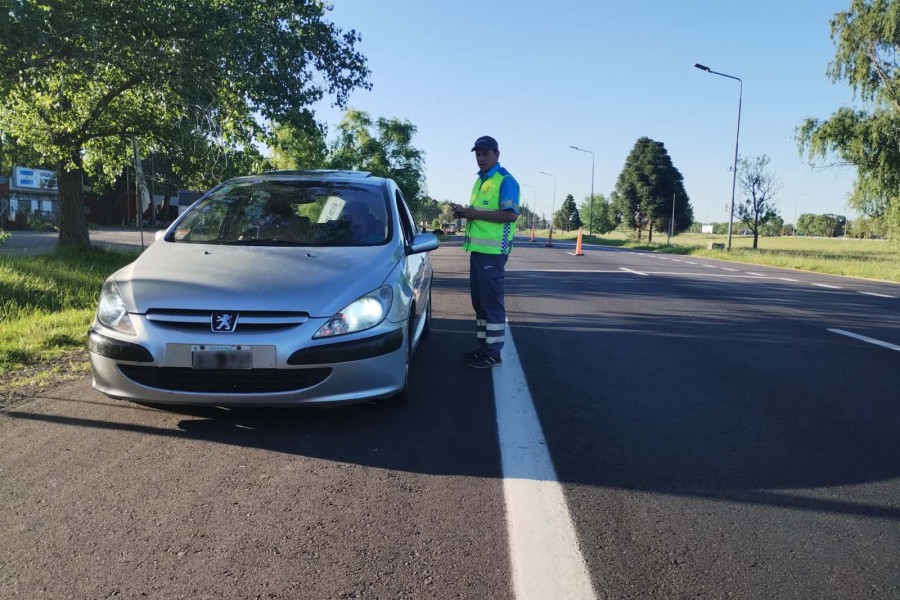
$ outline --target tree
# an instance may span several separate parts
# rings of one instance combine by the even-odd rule
[[[137,134],[147,146],[168,142],[175,144],[184,133],[236,152],[266,139],[274,122],[304,126],[313,117],[309,107],[329,94],[343,107],[352,88],[369,86],[365,58],[354,49],[359,37],[354,30],[343,32],[325,19],[326,3],[297,0],[245,0],[151,3],[134,0],[81,0],[77,2],[41,2],[37,0],[4,0],[0,12],[0,126],[57,167],[60,193],[60,246],[89,247],[81,187],[84,168],[117,175],[130,160],[130,152],[121,152],[124,135]]]
[[[741,220],[753,234],[753,249],[758,248],[758,239],[765,225],[779,216],[774,205],[774,197],[783,186],[769,167],[770,159],[765,154],[754,158],[740,157],[738,165],[738,186],[746,197],[736,203],[738,216]]]
[[[579,207],[579,215],[588,218],[588,225],[589,231],[600,233],[607,233],[615,229],[616,224],[611,214],[609,203],[602,194],[594,194],[593,198],[587,196]],[[591,217],[593,221],[592,227],[590,221]]]
[[[648,239],[651,243],[653,230],[664,231],[668,228],[671,217],[673,198],[675,202],[675,233],[687,230],[693,221],[693,213],[688,196],[683,185],[683,176],[675,167],[663,144],[646,137],[640,137],[629,154],[617,180],[615,191],[612,196],[616,222],[621,222],[636,231],[639,241],[643,230],[648,231]]]
[[[568,193],[561,206],[554,216],[554,226],[562,229],[565,231],[573,230],[582,227],[582,222],[577,208],[575,204],[574,197]]]
[[[348,110],[338,127],[337,136],[331,145],[331,152],[327,160],[327,167],[341,169],[354,169],[368,171],[377,176],[391,178],[396,182],[413,212],[418,212],[424,189],[424,153],[412,146],[412,139],[418,128],[410,122],[405,120],[380,118],[374,121],[366,111]]]
[[[807,151],[810,160],[837,155],[840,163],[854,165],[858,175],[848,204],[867,217],[887,220],[894,237],[900,235],[900,121],[900,37],[897,33],[900,22],[900,0],[852,0],[850,10],[837,13],[831,22],[831,37],[836,46],[836,55],[826,72],[833,82],[845,80],[861,100],[872,107],[871,111],[841,106],[828,120],[807,118],[798,129],[796,135],[801,152]]]

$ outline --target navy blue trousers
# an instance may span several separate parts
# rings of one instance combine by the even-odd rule
[[[504,293],[505,277],[505,265],[508,259],[508,254],[496,255],[470,252],[470,287],[472,304],[476,315],[476,338],[480,349],[488,355],[499,358],[504,341],[506,314]]]

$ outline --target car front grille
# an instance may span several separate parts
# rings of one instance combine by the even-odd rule
[[[331,373],[331,368],[289,369],[266,369],[226,370],[222,369],[198,370],[189,368],[155,367],[122,364],[117,367],[129,379],[141,385],[169,391],[182,392],[236,394],[272,393],[298,391],[317,385],[326,379]]]
[[[235,331],[240,332],[266,330],[281,330],[297,326],[309,320],[309,315],[305,312],[244,311],[232,311],[239,315]],[[161,327],[183,330],[210,330],[214,310],[148,309],[145,316],[150,321]]]

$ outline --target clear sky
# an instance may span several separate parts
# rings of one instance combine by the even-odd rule
[[[795,212],[855,214],[845,206],[856,171],[848,166],[814,170],[798,151],[794,133],[805,117],[827,118],[841,105],[853,103],[852,91],[845,82],[832,83],[825,72],[834,55],[829,23],[834,14],[849,7],[850,0],[574,0],[540,1],[336,0],[328,18],[343,29],[355,29],[363,36],[359,48],[369,61],[373,90],[353,92],[349,104],[374,116],[410,120],[418,129],[413,145],[425,152],[428,194],[437,199],[466,202],[477,167],[470,149],[475,138],[487,134],[499,139],[501,162],[522,184],[522,202],[550,216],[555,180],[539,172],[556,174],[555,208],[570,193],[579,205],[591,189],[591,155],[568,148],[573,145],[595,152],[594,193],[609,194],[636,139],[645,135],[663,143],[683,177],[697,221],[726,221],[731,187],[739,92],[739,82],[694,69],[694,62],[743,79],[740,155],[768,155],[783,186],[775,201],[786,222],[794,222]],[[332,132],[342,113],[325,105],[316,111]]]

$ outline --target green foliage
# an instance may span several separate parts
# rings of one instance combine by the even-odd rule
[[[693,221],[693,213],[689,198],[684,188],[682,175],[675,167],[663,144],[646,137],[641,137],[635,143],[617,180],[615,192],[611,196],[615,213],[615,220],[626,225],[636,232],[639,240],[643,230],[648,231],[648,239],[652,241],[652,231],[667,231],[672,217],[673,200],[675,204],[675,233],[687,230]]]
[[[782,187],[780,182],[769,167],[770,159],[765,154],[754,158],[741,157],[738,164],[738,186],[745,196],[742,200],[736,202],[736,211],[739,219],[749,228],[753,235],[753,248],[758,248],[758,239],[766,225],[778,218],[778,212],[774,205],[774,199],[777,193]]]
[[[418,213],[423,201],[424,179],[424,153],[412,146],[412,139],[418,129],[411,122],[384,118],[373,119],[367,112],[349,109],[339,125],[336,139],[332,142],[330,154],[326,162],[328,167],[338,169],[350,169],[368,171],[377,176],[391,178],[396,182],[414,214]]]
[[[11,234],[2,229],[0,229],[0,245],[4,244],[11,236]]]
[[[583,226],[578,209],[575,204],[574,198],[570,193],[564,200],[560,208],[554,216],[554,226],[562,229],[565,231],[575,230]]]
[[[85,333],[90,324],[102,284],[108,275],[135,259],[137,254],[93,249],[88,251],[61,249],[54,252],[36,257],[0,255],[0,373],[29,364],[34,364],[60,350],[82,349],[85,343]]]
[[[900,0],[852,0],[850,10],[837,13],[831,23],[831,37],[836,46],[835,57],[827,72],[832,81],[846,81],[863,101],[872,105],[872,111],[841,107],[827,121],[808,117],[798,129],[796,136],[801,152],[806,151],[810,159],[826,159],[835,155],[844,163],[857,166],[857,178],[849,204],[867,217],[885,218],[894,236],[900,235],[900,124],[900,82],[897,77],[900,66]]]
[[[256,119],[307,126],[312,118],[308,108],[330,93],[338,105],[344,106],[351,89],[369,86],[365,58],[354,49],[359,38],[355,31],[343,32],[325,19],[326,3],[288,0],[230,0],[223,2],[172,0],[166,3],[149,3],[136,0],[81,0],[77,2],[42,2],[38,0],[5,1],[0,22],[0,129],[58,168],[62,217],[60,243],[89,246],[80,187],[82,168],[112,180],[132,158],[125,135],[135,133],[154,149],[174,148],[181,156],[182,174],[195,156],[215,158],[253,154],[246,149],[267,138],[269,128]]]
[[[830,237],[843,237],[846,231],[847,225],[847,218],[843,215],[825,214],[815,215],[817,214],[804,213],[799,216],[797,220],[797,234],[807,236]]]
[[[578,208],[579,214],[584,221],[584,226],[593,232],[603,234],[614,230],[616,226],[615,219],[610,208],[610,204],[602,194],[594,194],[593,198],[587,196]]]

